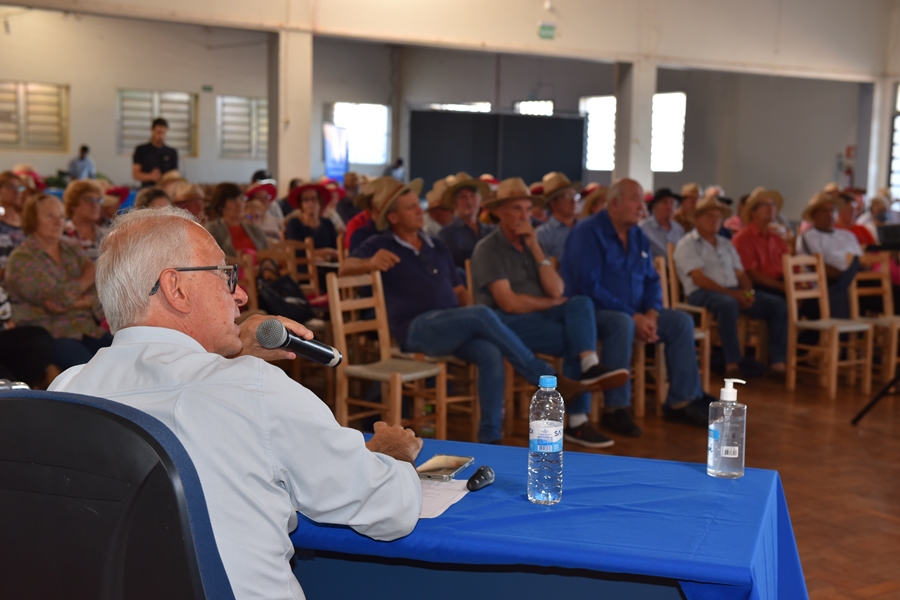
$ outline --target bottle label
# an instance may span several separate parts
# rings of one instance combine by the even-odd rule
[[[563,435],[561,423],[545,422],[531,422],[529,429],[529,446],[531,451],[538,452],[561,452]]]
[[[717,428],[710,427],[708,430],[709,434],[709,438],[717,442],[720,438],[720,432]]]
[[[739,458],[739,447],[735,446],[721,446],[721,454],[723,458]]]

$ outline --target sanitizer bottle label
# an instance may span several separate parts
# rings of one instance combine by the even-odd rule
[[[562,452],[563,429],[560,423],[554,423],[537,421],[530,423],[529,434],[529,446],[531,451],[538,452]]]

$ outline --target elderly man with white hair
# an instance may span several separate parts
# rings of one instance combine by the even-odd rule
[[[377,423],[374,436],[366,443],[359,431],[339,427],[325,403],[262,359],[292,358],[293,352],[262,349],[254,340],[260,318],[250,318],[239,327],[235,322],[248,296],[237,285],[236,267],[225,264],[225,256],[212,237],[185,212],[171,207],[151,211],[135,211],[119,218],[103,245],[97,264],[97,287],[114,337],[113,346],[98,353],[89,363],[68,369],[53,382],[51,390],[97,395],[135,407],[157,417],[176,433],[195,465],[203,487],[218,548],[236,598],[297,599],[304,595],[289,565],[294,550],[288,534],[297,526],[297,511],[318,522],[345,525],[380,541],[406,536],[415,527],[421,507],[421,487],[412,463],[423,444],[410,431]],[[293,332],[308,339],[312,334],[294,321],[280,319]]]

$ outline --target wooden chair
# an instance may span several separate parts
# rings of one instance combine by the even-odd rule
[[[894,315],[892,282],[890,272],[890,255],[886,252],[866,253],[859,257],[860,268],[849,289],[851,313],[851,318],[873,325],[874,335],[873,347],[879,351],[880,363],[876,368],[881,382],[886,383],[893,378],[897,365],[900,361],[898,357],[898,338],[900,338],[900,316]],[[882,301],[882,312],[875,314],[861,314],[860,301],[864,297],[880,297]],[[855,258],[853,254],[848,254],[848,264]],[[871,282],[872,285],[858,285],[862,282]]]
[[[432,421],[436,439],[446,439],[446,423],[447,415],[446,392],[447,387],[446,366],[442,363],[432,363],[392,357],[386,310],[380,273],[376,272],[369,274],[338,278],[333,272],[327,275],[327,285],[335,345],[345,358],[336,370],[335,412],[337,421],[342,425],[377,415],[389,424],[410,425],[420,430],[423,423]],[[366,332],[374,332],[377,336],[380,360],[364,364],[356,363],[356,358],[348,352],[347,336],[355,336]],[[349,396],[349,378],[380,382],[383,386],[381,403]],[[342,298],[341,289],[372,286],[372,296],[363,298]],[[345,313],[367,309],[374,309],[374,319],[345,321]],[[402,418],[402,399],[405,394],[414,399],[412,417],[407,419]],[[426,389],[425,381],[435,377],[434,389]],[[425,403],[434,405],[433,414],[425,414]],[[360,410],[351,411],[352,407]]]
[[[816,373],[821,385],[827,388],[828,396],[832,400],[836,397],[838,372],[842,369],[847,373],[849,384],[854,384],[858,375],[861,379],[861,392],[869,395],[871,388],[873,341],[873,329],[871,324],[860,320],[831,318],[824,262],[822,255],[784,255],[783,262],[788,310],[788,335],[786,387],[789,392],[795,390],[798,370]],[[806,298],[817,300],[820,312],[820,320],[799,320],[799,303]],[[819,332],[818,344],[799,343],[798,332],[803,330]],[[808,352],[802,358],[803,364],[798,356],[800,350]],[[846,342],[840,339],[840,334],[846,334]],[[845,351],[845,357],[841,359],[841,350]]]
[[[319,296],[321,292],[315,258],[315,247],[313,238],[307,237],[303,241],[291,240],[286,240],[277,245],[275,249],[284,249],[292,254],[294,262],[294,269],[291,275],[308,296]],[[306,267],[302,272],[299,267]]]

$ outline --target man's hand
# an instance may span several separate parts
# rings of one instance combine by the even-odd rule
[[[374,436],[365,444],[370,451],[380,453],[390,456],[395,459],[413,464],[423,445],[422,439],[416,437],[412,429],[404,429],[399,425],[388,426],[384,421],[374,423]]]
[[[278,360],[292,360],[296,358],[295,354],[285,349],[267,349],[262,347],[256,339],[256,331],[262,322],[271,318],[279,320],[291,333],[308,340],[313,339],[313,333],[305,327],[293,320],[278,316],[266,315],[253,315],[246,319],[240,326],[240,339],[242,343],[242,351],[230,358],[249,355],[270,362]]]
[[[158,168],[154,168],[148,175],[148,177],[149,181],[156,182],[160,179],[162,175],[160,170]]]
[[[525,220],[517,223],[514,229],[515,234],[521,237],[522,243],[530,248],[537,243],[537,241],[534,228],[529,220]]]
[[[641,313],[635,313],[633,317],[635,325],[635,336],[641,341],[645,343],[656,343],[659,339],[657,332],[657,324],[655,319]]]
[[[735,290],[730,294],[738,301],[740,309],[747,309],[751,307],[754,303],[755,299],[753,293],[748,290]]]
[[[400,262],[400,257],[389,250],[382,248],[369,259],[369,263],[374,270],[384,272],[391,268],[395,265]]]

